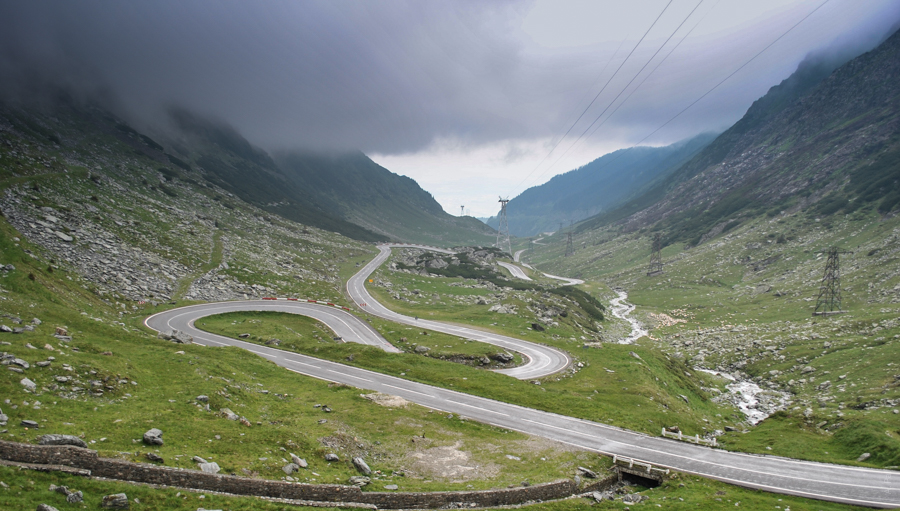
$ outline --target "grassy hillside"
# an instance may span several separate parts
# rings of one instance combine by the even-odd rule
[[[609,462],[591,454],[410,405],[389,408],[380,396],[361,397],[365,392],[296,375],[244,351],[175,344],[158,339],[141,325],[145,316],[161,309],[200,301],[279,295],[307,296],[343,304],[342,279],[375,254],[371,246],[334,233],[274,216],[210,181],[188,155],[167,155],[110,115],[94,123],[83,116],[4,109],[0,123],[0,324],[23,329],[22,333],[0,333],[1,350],[30,364],[22,373],[7,369],[0,375],[1,410],[10,417],[1,438],[32,443],[39,434],[54,432],[81,436],[102,455],[146,462],[148,451],[163,457],[165,466],[196,468],[193,455],[217,462],[226,472],[281,480],[289,451],[307,459],[311,467],[292,476],[297,481],[343,483],[356,472],[347,460],[361,454],[379,474],[366,489],[398,485],[400,490],[495,488],[573,476],[578,465],[602,470]],[[553,318],[543,333],[529,328],[538,318],[483,311],[474,320],[482,326],[556,344],[578,355],[574,372],[535,385],[494,374],[456,355],[491,356],[483,345],[405,330],[386,322],[372,321],[386,336],[411,351],[426,338],[432,343],[428,358],[410,352],[394,359],[369,347],[335,344],[319,324],[302,318],[210,317],[224,330],[248,332],[259,342],[277,334],[295,349],[399,374],[449,387],[649,431],[675,422],[690,433],[741,421],[734,408],[709,399],[718,384],[677,359],[645,346],[629,347],[594,342],[619,328],[609,319],[593,322],[574,294],[466,282],[466,277],[427,276],[383,269],[373,290],[382,293],[393,279],[401,299],[385,298],[400,310],[427,306],[408,301],[414,289],[440,295],[447,306],[429,309],[448,317],[471,308],[450,295],[478,297]],[[31,509],[44,502],[64,508],[60,495],[47,490],[51,482],[84,491],[86,505],[95,506],[103,494],[126,492],[134,508],[198,509],[269,509],[269,502],[0,468],[0,504],[11,509]],[[808,501],[748,491],[683,476],[647,495],[654,501],[709,509],[730,498],[751,509],[786,504],[802,507]],[[164,430],[165,445],[151,449],[138,439],[151,426]],[[534,507],[538,509],[579,509],[589,501],[578,499]],[[248,420],[249,426],[227,419],[219,410],[226,407]],[[583,289],[597,297],[609,291],[593,282]],[[324,453],[337,452],[342,462],[325,463]],[[25,429],[20,421],[37,420],[40,429]],[[32,391],[21,384],[23,376],[36,383]],[[196,398],[208,395],[210,410]],[[72,339],[55,337],[59,327]],[[820,509],[843,509],[822,503]]]
[[[728,432],[718,438],[725,448],[852,464],[864,453],[872,454],[865,462],[883,466],[900,466],[900,370],[897,366],[900,346],[900,221],[897,217],[883,218],[872,205],[849,214],[837,214],[824,218],[802,211],[773,216],[759,215],[696,247],[671,244],[663,250],[664,274],[647,276],[652,231],[625,233],[602,229],[576,235],[576,255],[564,258],[565,243],[551,238],[528,255],[542,270],[584,278],[626,291],[637,308],[634,314],[651,332],[637,344],[662,353],[693,368],[717,371],[757,384],[776,401],[782,401],[781,411],[746,432]],[[825,266],[825,250],[834,245],[851,251],[841,259],[843,308],[848,313],[827,318],[813,318]]]

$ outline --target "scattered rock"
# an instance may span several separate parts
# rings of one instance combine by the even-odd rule
[[[329,453],[325,455],[324,459],[327,461],[331,462],[335,462],[339,461],[339,457],[335,454],[333,453]]]
[[[857,462],[862,462],[868,459],[871,455],[871,454],[867,452],[868,453],[864,453],[857,458]]]
[[[531,326],[532,330],[540,332],[545,331],[545,328],[538,323],[532,323]]]
[[[195,398],[197,401],[205,403],[209,401],[209,397],[205,395],[200,395]]]
[[[163,432],[157,428],[153,428],[144,433],[143,440],[146,444],[151,445],[163,445],[164,443],[163,438],[162,440]]]
[[[366,475],[370,475],[372,471],[363,458],[359,457],[353,457],[352,460],[353,465],[362,473]]]
[[[163,458],[157,454],[152,452],[149,452],[145,454],[145,456],[148,460],[155,462],[164,462]]]
[[[84,448],[88,447],[87,443],[79,437],[73,435],[57,434],[46,434],[39,437],[38,442],[41,445],[69,445]]]
[[[489,357],[495,360],[502,363],[508,363],[514,361],[514,356],[507,352],[499,352]]]
[[[108,509],[129,509],[129,502],[126,493],[119,493],[117,494],[107,495],[102,498],[101,504],[101,508]]]
[[[396,490],[399,488],[398,485],[394,484],[384,485],[384,489],[389,490]]]
[[[421,345],[420,345],[416,347],[414,351],[417,353],[424,354],[422,353],[427,353],[431,348]]]
[[[205,473],[216,474],[221,470],[216,462],[211,462],[207,463],[203,463],[199,465],[200,470]]]
[[[193,462],[200,464],[208,463],[208,461],[201,457],[197,456],[193,456],[192,459]]]
[[[47,504],[42,503],[37,506],[36,511],[58,511],[58,509],[54,507]]]
[[[307,468],[308,464],[306,460],[299,457],[292,453],[290,453],[291,461],[292,459],[293,464],[295,464],[300,468]]]
[[[597,473],[588,468],[582,467],[579,466],[578,469],[579,473],[590,479],[594,479],[598,478],[598,477]]]
[[[159,332],[157,337],[165,340],[169,340],[175,343],[189,344],[193,342],[193,337],[179,330],[173,330],[168,332]]]
[[[12,333],[14,331],[9,326],[5,325],[0,325],[0,332],[8,333]]]
[[[28,378],[23,378],[20,382],[27,390],[31,391],[35,391],[36,389],[36,383],[31,380]]]
[[[83,502],[83,493],[80,491],[75,491],[66,495],[66,501],[71,504]]]
[[[298,464],[292,463],[290,463],[283,466],[282,470],[283,470],[285,474],[289,475],[294,474],[292,473],[300,468]]]
[[[348,482],[352,485],[356,486],[361,487],[368,485],[371,481],[370,477],[362,476],[351,476]]]
[[[21,426],[29,428],[37,429],[39,428],[39,424],[35,421],[31,420],[22,420],[20,423]]]
[[[222,413],[226,419],[235,421],[239,419],[241,417],[234,413],[234,412],[227,408],[224,408],[220,409],[220,413]]]
[[[72,242],[74,238],[70,236],[59,231],[54,231],[53,234],[55,234],[57,237],[66,242]]]
[[[68,332],[66,328],[64,327],[56,327],[55,331],[56,335],[63,336],[68,336]]]

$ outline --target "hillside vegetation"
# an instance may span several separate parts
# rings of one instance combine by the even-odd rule
[[[723,431],[718,440],[725,448],[827,461],[900,467],[900,297],[900,221],[897,198],[900,181],[897,158],[900,133],[900,34],[894,34],[877,48],[850,61],[821,78],[828,68],[806,63],[797,73],[754,104],[745,117],[654,189],[613,212],[588,220],[573,228],[574,255],[565,256],[566,237],[550,236],[526,252],[526,260],[549,272],[604,283],[609,289],[601,298],[611,300],[621,290],[637,308],[633,314],[651,333],[636,344],[661,352],[696,369],[728,375],[722,382],[733,388],[759,385],[758,405],[772,415],[746,431]],[[839,289],[843,314],[814,318],[829,247],[842,248]],[[663,238],[663,273],[648,276],[651,247],[655,236]]]

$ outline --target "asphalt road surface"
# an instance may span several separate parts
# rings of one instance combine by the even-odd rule
[[[460,415],[485,423],[555,440],[598,453],[634,458],[657,466],[694,474],[742,486],[780,493],[858,505],[886,508],[900,507],[900,472],[802,461],[776,457],[729,452],[658,437],[653,437],[594,422],[572,418],[408,381],[400,378],[203,332],[194,328],[194,321],[207,315],[236,310],[276,310],[313,316],[325,323],[344,339],[392,348],[364,322],[340,309],[324,305],[278,300],[231,302],[196,305],[168,311],[147,318],[144,324],[156,330],[179,329],[192,335],[197,343],[216,346],[229,345],[244,348],[292,371],[325,380],[348,384],[359,388],[398,396],[427,407]],[[376,259],[385,260],[390,249],[385,247]],[[355,278],[358,285],[365,281],[361,271]],[[431,329],[436,322],[426,322]],[[368,271],[370,275],[379,262]]]
[[[507,336],[487,332],[464,326],[407,316],[391,311],[375,300],[366,289],[365,284],[371,274],[390,256],[391,248],[418,248],[452,254],[452,251],[416,245],[391,244],[378,246],[380,253],[347,282],[347,291],[351,298],[360,308],[373,315],[395,322],[444,333],[494,345],[522,354],[527,360],[525,364],[514,368],[496,371],[520,379],[534,379],[550,375],[565,369],[571,363],[571,359],[564,351]]]
[[[386,351],[394,353],[403,352],[391,344],[366,322],[342,309],[332,306],[304,301],[274,300],[247,300],[243,301],[221,302],[194,305],[165,311],[148,317],[144,322],[146,326],[159,332],[163,331],[180,330],[192,336],[195,342],[212,346],[239,345],[245,348],[256,345],[201,331],[194,326],[195,321],[207,316],[229,312],[248,311],[268,311],[292,313],[312,317],[327,325],[341,340],[380,347]]]
[[[499,265],[509,270],[513,277],[525,280],[531,281],[532,279],[526,275],[520,267],[513,264],[499,261],[498,262]]]

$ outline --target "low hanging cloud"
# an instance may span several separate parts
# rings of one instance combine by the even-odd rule
[[[633,26],[634,38],[624,41],[601,41],[583,47],[542,48],[522,30],[531,2],[485,2],[201,1],[108,2],[87,0],[76,2],[7,2],[0,6],[0,92],[8,97],[26,96],[43,87],[64,87],[83,94],[111,97],[138,122],[163,125],[167,109],[177,106],[226,120],[255,143],[271,149],[301,148],[356,149],[384,155],[416,153],[443,139],[474,147],[514,140],[545,140],[562,134],[660,10],[655,6]],[[802,2],[780,12],[784,18],[751,20],[735,33],[707,34],[688,39],[600,131],[597,135],[634,143],[768,43],[815,5]],[[842,45],[870,45],[900,18],[898,3],[889,1],[853,2],[834,0],[817,17],[748,70],[672,126],[666,137],[671,141],[732,123],[762,91],[786,77],[805,54],[843,36]],[[675,9],[638,49],[577,131],[582,130],[651,55],[680,20]],[[836,28],[833,34],[818,29],[823,23]],[[515,161],[520,150],[512,148],[507,157]]]

